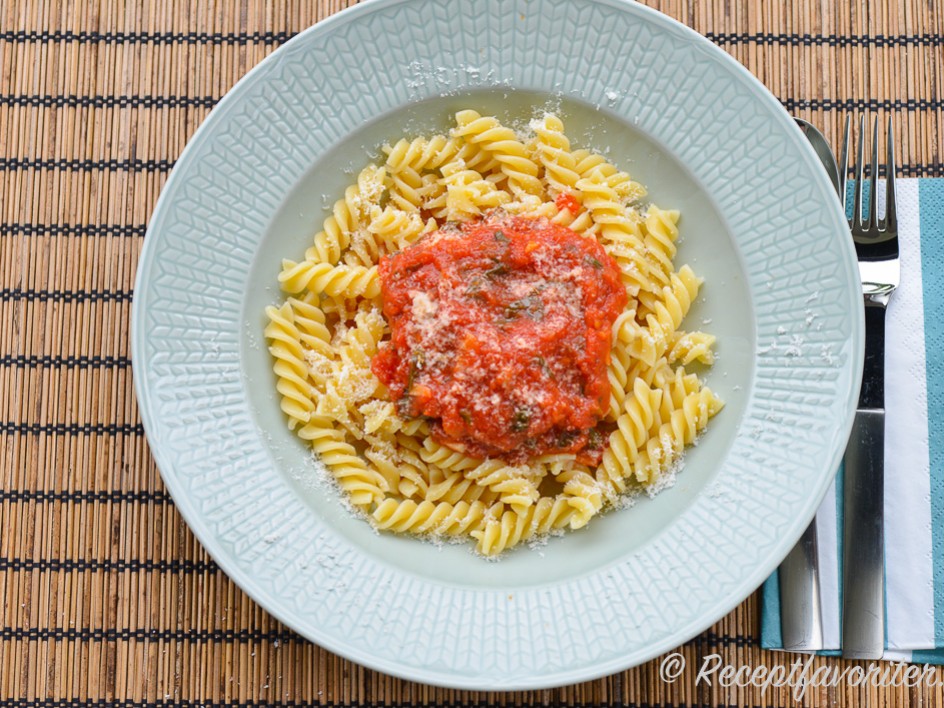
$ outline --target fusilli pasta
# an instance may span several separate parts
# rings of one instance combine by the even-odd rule
[[[266,310],[268,339],[281,407],[292,430],[311,447],[355,507],[363,511],[378,530],[443,538],[472,537],[479,553],[489,556],[550,533],[583,527],[607,507],[661,479],[724,404],[686,367],[713,364],[714,335],[680,329],[702,282],[688,266],[676,267],[679,212],[641,205],[645,189],[601,155],[588,150],[573,150],[560,118],[548,114],[530,122],[530,134],[522,137],[493,117],[463,109],[449,134],[399,140],[382,148],[381,164],[367,166],[332,208],[301,261],[284,260],[278,280],[287,298]],[[475,220],[498,212],[544,219],[599,242],[619,267],[629,303],[614,323],[607,375],[609,411],[594,432],[602,437],[602,460],[593,466],[571,452],[546,453],[515,464],[496,458],[482,460],[436,441],[426,418],[404,419],[371,368],[372,359],[391,332],[383,316],[378,264],[384,256],[401,251],[450,222]]]

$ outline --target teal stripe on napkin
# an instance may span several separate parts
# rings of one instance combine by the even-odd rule
[[[941,352],[944,352],[944,180],[922,180],[919,184],[921,235],[921,253],[924,306],[924,317],[929,421],[944,421],[944,375]],[[931,482],[932,532],[934,594],[934,630],[935,644],[944,648],[944,425],[928,425]]]
[[[761,606],[761,634],[760,643],[762,648],[777,649],[783,646],[780,617],[780,602],[779,583],[776,571],[764,583],[762,587]]]

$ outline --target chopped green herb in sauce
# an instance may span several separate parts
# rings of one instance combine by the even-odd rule
[[[411,390],[419,373],[423,368],[425,364],[425,355],[423,351],[419,349],[414,349],[410,355],[410,365],[406,390],[409,391]]]
[[[496,265],[489,269],[484,272],[484,275],[490,278],[494,278],[500,276],[508,274],[509,270],[508,266],[503,263],[499,261]]]
[[[523,432],[528,428],[532,415],[530,409],[523,407],[516,410],[512,421],[511,428],[512,432]]]
[[[513,319],[517,317],[524,316],[528,317],[533,320],[541,320],[544,316],[544,303],[540,296],[534,293],[511,303],[505,308],[504,317],[508,319]]]
[[[556,379],[555,375],[553,371],[546,361],[544,357],[540,356],[534,358],[535,364],[540,368],[547,377],[551,379]]]
[[[577,431],[567,430],[569,431],[562,431],[557,437],[556,444],[561,448],[566,448],[573,444],[573,443],[577,438],[579,434]]]

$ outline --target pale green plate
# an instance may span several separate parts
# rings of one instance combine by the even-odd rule
[[[328,19],[290,41],[248,74],[217,106],[182,154],[155,210],[141,258],[135,290],[132,341],[136,391],[152,452],[180,511],[217,563],[258,602],[305,637],[367,666],[418,681],[470,689],[536,689],[590,679],[645,661],[682,643],[727,613],[766,578],[809,522],[836,466],[849,429],[861,371],[862,317],[853,250],[837,200],[818,162],[782,107],[746,70],[708,41],[655,11],[617,0],[490,0],[371,1]],[[679,263],[688,262],[706,279],[702,297],[684,325],[717,334],[719,358],[707,381],[728,403],[686,460],[675,486],[538,549],[520,549],[493,564],[474,557],[466,545],[441,548],[409,538],[379,535],[345,511],[302,445],[286,430],[262,333],[264,306],[279,299],[276,281],[281,257],[300,258],[330,205],[383,142],[447,127],[452,113],[467,106],[518,123],[552,108],[563,117],[574,146],[598,149],[649,187],[653,202],[682,211]]]

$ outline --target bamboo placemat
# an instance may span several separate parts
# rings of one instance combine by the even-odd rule
[[[659,660],[609,678],[556,690],[504,694],[449,691],[401,681],[349,663],[303,640],[262,611],[221,572],[196,542],[165,491],[145,441],[132,390],[128,335],[134,273],[149,216],[174,160],[214,104],[242,75],[292,35],[350,3],[337,0],[173,2],[3,0],[0,7],[0,391],[0,705],[27,706],[498,705],[768,706],[797,705],[788,691],[696,686],[697,668],[706,655],[718,653],[727,664],[788,665],[788,656],[760,651],[757,595],[681,649],[690,667],[673,685],[659,679]],[[872,3],[703,1],[652,0],[650,4],[711,38],[758,76],[791,112],[813,121],[836,143],[845,113],[865,109],[893,114],[902,176],[944,176],[942,130],[944,0],[878,0]],[[810,705],[904,705],[944,700],[942,688],[852,688],[842,685],[810,691],[804,702]],[[845,667],[843,660],[816,658],[814,666]]]

